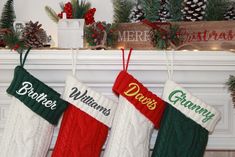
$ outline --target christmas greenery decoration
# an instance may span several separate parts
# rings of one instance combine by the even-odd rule
[[[181,10],[182,8],[183,0],[168,0],[169,4],[169,10],[171,17],[171,21],[181,21],[182,19],[182,14]]]
[[[5,43],[8,47],[9,48],[15,50],[20,53],[25,49],[24,43],[23,40],[20,39],[20,33],[18,32],[13,31],[11,32],[10,32],[6,34],[5,34],[3,39]]]
[[[45,33],[44,29],[41,28],[42,25],[37,22],[34,23],[31,21],[27,23],[25,28],[24,26],[23,33],[20,37],[20,32],[17,32],[13,30],[9,32],[7,32],[4,36],[4,41],[9,48],[15,50],[20,53],[24,53],[22,52],[26,49],[30,50],[32,48],[38,48],[43,46],[43,44],[47,39],[46,33]]]
[[[224,19],[224,13],[225,13],[229,3],[228,4],[228,0],[207,0],[206,15],[205,19],[208,21],[219,21]]]
[[[73,13],[73,18],[78,18],[76,19],[83,18],[86,12],[91,8],[91,4],[90,3],[85,1],[86,0],[81,0],[79,3],[79,0],[71,0],[71,2],[73,7],[74,15]]]
[[[113,0],[114,14],[114,22],[117,23],[125,23],[130,22],[129,16],[130,18],[131,11],[134,5],[134,3],[130,0]]]
[[[154,28],[150,31],[150,35],[153,43],[156,48],[162,49],[166,49],[170,47],[176,47],[180,45],[182,40],[179,34],[179,26],[177,25],[171,25],[166,29],[154,29]]]
[[[62,17],[62,14],[65,13],[68,19],[79,19],[84,18],[85,13],[90,9],[91,5],[90,3],[85,0],[71,0],[71,2],[68,2],[64,4],[62,1],[60,4],[61,11],[58,15],[51,7],[47,6],[45,6],[45,10],[50,18],[55,22],[57,23]]]
[[[159,20],[158,12],[160,8],[160,0],[140,0],[141,5],[142,5],[145,16],[147,20],[152,21],[157,21],[158,18]]]
[[[115,34],[115,30],[117,26],[117,24],[108,24],[105,22],[94,22],[94,23],[90,25],[85,28],[85,36],[87,43],[88,41],[89,46],[97,48],[104,48],[111,47],[116,40],[117,39],[117,35]]]
[[[226,85],[227,85],[229,90],[231,93],[232,98],[234,106],[235,108],[235,76],[231,75],[230,76],[227,82],[226,81]]]
[[[0,27],[1,29],[6,28],[13,30],[13,25],[15,17],[14,7],[13,4],[13,0],[8,0],[4,6],[1,17],[0,23]]]

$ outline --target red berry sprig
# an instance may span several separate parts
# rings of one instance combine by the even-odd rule
[[[73,13],[72,6],[71,2],[67,2],[64,7],[64,12],[66,13],[67,19],[71,19],[73,15],[72,16]]]
[[[88,10],[84,16],[86,25],[93,24],[95,22],[94,17],[95,11],[96,13],[96,8],[91,8],[93,9]]]

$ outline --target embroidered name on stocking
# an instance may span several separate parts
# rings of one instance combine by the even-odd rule
[[[27,95],[30,98],[38,102],[39,103],[40,103],[46,107],[52,109],[50,110],[55,110],[56,108],[56,100],[52,100],[48,99],[48,95],[44,93],[38,93],[35,91],[34,90],[32,83],[28,82],[24,82],[23,81],[22,86],[18,91],[17,89],[16,93],[21,96]]]
[[[124,94],[128,97],[135,97],[133,98],[141,103],[141,104],[146,105],[149,110],[154,110],[156,108],[157,104],[157,102],[153,99],[150,98],[146,96],[141,92],[140,87],[137,83],[131,83],[127,86],[129,86],[129,89],[125,91],[124,90]]]
[[[93,97],[86,94],[89,92],[86,89],[84,92],[78,91],[80,90],[76,87],[74,87],[71,89],[72,93],[68,96],[74,100],[78,100],[83,103],[90,107],[95,109],[96,110],[100,112],[105,116],[109,116],[110,112],[111,109],[108,109],[104,107],[97,103]]]
[[[215,116],[215,114],[209,111],[205,108],[195,103],[194,103],[188,99],[187,98],[187,94],[181,90],[175,90],[171,92],[168,97],[168,100],[174,104],[175,105],[181,105],[187,109],[193,111],[197,114],[202,116],[203,117],[202,122],[205,123],[210,120]]]

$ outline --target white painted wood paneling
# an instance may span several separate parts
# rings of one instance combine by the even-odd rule
[[[225,86],[225,83],[230,74],[235,74],[235,54],[228,52],[174,52],[174,80],[207,103],[216,107],[222,114],[222,119],[218,124],[214,133],[210,135],[207,150],[235,150],[235,110],[232,106],[232,100]],[[77,78],[84,83],[116,101],[117,97],[111,91],[112,85],[118,73],[122,67],[121,55],[120,51],[102,51],[81,50],[78,55],[77,64]],[[30,52],[25,68],[29,70],[32,74],[62,94],[65,78],[67,74],[71,73],[71,51],[67,50],[37,50]],[[158,51],[134,51],[132,55],[129,67],[129,72],[152,91],[161,97],[164,84],[167,78],[166,58],[164,52]],[[11,52],[7,50],[1,50],[0,53],[0,138],[3,130],[10,98],[6,95],[5,91],[12,79],[14,67],[19,63],[19,55],[15,52]],[[157,134],[155,130],[151,140],[151,148],[153,147]],[[58,127],[55,132],[51,147],[53,148],[58,132]],[[205,157],[210,157],[211,151]],[[231,157],[231,155],[224,157]]]

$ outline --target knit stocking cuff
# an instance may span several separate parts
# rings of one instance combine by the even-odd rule
[[[121,95],[127,99],[130,103],[134,105],[137,110],[138,110],[147,118],[153,123],[156,128],[160,128],[160,123],[165,107],[165,102],[146,88],[132,76],[125,71],[121,71],[118,76],[113,87],[113,91]]]
[[[220,112],[218,111],[213,107],[201,101],[201,100],[194,96],[189,92],[185,89],[181,87],[181,86],[170,80],[168,80],[165,85],[163,96],[163,99],[166,101],[178,110],[182,112],[183,114],[197,123],[206,129],[210,132],[213,132],[214,129],[221,116]]]
[[[14,77],[12,82],[7,90],[7,93],[12,95],[14,96],[22,102],[33,111],[39,115],[50,123],[54,125],[56,125],[60,117],[67,106],[67,102],[61,99],[60,98],[60,94],[36,78],[26,71],[23,67],[19,66],[18,65],[15,69],[14,73]]]
[[[88,87],[84,84],[80,82],[74,77],[70,75],[69,75],[66,80],[66,85],[63,97],[66,100],[70,103],[74,105],[81,110],[104,124],[109,127],[111,127],[113,118],[116,110],[117,104],[108,98]]]

